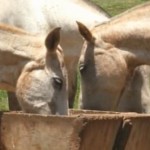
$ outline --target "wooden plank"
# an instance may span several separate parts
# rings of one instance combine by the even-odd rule
[[[1,129],[2,120],[3,112],[0,112],[0,150],[5,150],[5,148],[2,142],[2,135],[1,131],[2,127]]]
[[[70,137],[73,131],[73,127],[72,124],[73,120],[72,118],[51,116],[52,117],[45,116],[35,115],[10,113],[5,113],[2,118],[1,127],[1,137],[2,143],[5,147],[6,150],[56,150],[60,150],[61,147],[65,149],[67,149],[68,148],[70,143],[69,144]]]
[[[113,150],[150,150],[150,115],[146,114],[141,114],[129,112],[127,113],[112,112],[106,111],[108,112],[103,111],[99,111],[83,110],[70,110],[70,111],[72,115],[87,114],[91,115],[98,114],[96,115],[109,114],[116,114],[116,116],[122,116],[122,124],[121,124],[115,139],[114,142]]]
[[[118,132],[120,126],[122,122],[122,118],[113,114],[103,114],[101,115],[95,115],[90,117],[90,115],[87,115],[88,117],[85,122],[87,122],[80,135],[81,139],[81,141],[80,150],[112,150],[116,136]]]
[[[70,116],[45,116],[12,112],[10,113],[5,113],[2,115],[0,128],[1,132],[1,142],[5,148],[5,150],[90,150],[94,148],[94,150],[112,150],[115,138],[123,118],[114,114],[90,115]]]
[[[125,150],[150,150],[150,115],[144,115],[140,114],[138,115],[131,116],[127,116],[123,119],[126,120],[130,120],[132,123],[132,129],[126,145]]]
[[[124,150],[125,148],[129,137],[132,129],[132,122],[129,120],[126,120],[122,121],[122,123],[119,129],[114,143],[113,150]]]
[[[89,115],[94,114],[94,115],[97,114],[120,114],[120,112],[108,111],[102,111],[94,110],[90,110],[76,109],[69,109],[69,113],[70,115],[74,115],[87,114],[91,114]]]

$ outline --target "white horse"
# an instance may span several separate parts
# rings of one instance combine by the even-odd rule
[[[109,15],[101,8],[99,8],[95,5],[87,0],[31,0],[0,0],[1,7],[0,10],[0,22],[11,24],[24,29],[30,32],[38,34],[47,34],[49,30],[53,28],[58,26],[62,28],[61,40],[60,44],[64,50],[66,67],[67,67],[69,82],[69,101],[70,107],[72,107],[76,89],[76,71],[79,55],[80,57],[80,52],[83,41],[79,34],[76,23],[76,20],[80,21],[87,25],[90,28],[94,26],[99,23],[109,20]]]
[[[134,111],[134,107],[132,106],[136,105],[136,111],[141,112],[150,112],[150,102],[149,95],[146,91],[150,91],[149,84],[149,78],[147,77],[150,73],[149,69],[143,69],[134,71],[135,68],[143,64],[150,65],[150,2],[134,8],[113,18],[109,21],[103,24],[98,25],[90,31],[86,26],[81,23],[78,23],[80,33],[84,38],[85,40],[79,62],[80,66],[81,77],[82,83],[82,108],[86,109],[109,110],[121,110],[125,111],[126,109]],[[133,74],[134,73],[138,72],[143,74],[141,78],[139,84],[134,84],[137,80]],[[130,97],[136,89],[135,87],[138,88],[137,92],[141,92],[137,96],[138,96],[138,100],[133,99]],[[128,88],[134,88],[134,89],[130,92]],[[131,103],[130,99],[135,101],[132,102]],[[132,105],[131,108],[129,108],[129,105]],[[136,98],[136,96],[132,97]]]
[[[60,41],[60,28],[57,28],[50,32],[47,37],[33,36],[17,28],[13,28],[2,24],[0,24],[0,89],[11,91],[15,92],[16,90],[18,100],[24,112],[30,113],[47,114],[53,114],[68,115],[68,104],[67,81],[67,76],[65,67],[64,62],[63,52],[60,46],[58,45]]]

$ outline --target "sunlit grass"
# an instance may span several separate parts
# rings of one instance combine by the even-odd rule
[[[0,91],[0,111],[8,110],[8,106],[7,93],[4,91]]]
[[[108,10],[109,15],[110,13],[111,15],[112,16],[116,15],[130,8],[135,6],[136,5],[141,4],[150,0],[91,0],[91,1],[96,3],[98,5],[105,9],[107,12]]]

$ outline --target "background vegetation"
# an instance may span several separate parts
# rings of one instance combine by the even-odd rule
[[[7,110],[8,110],[8,106],[7,93],[4,91],[0,91],[0,111]]]
[[[145,2],[150,1],[150,0],[90,0],[93,2],[105,9],[108,13],[112,16],[116,15],[134,6]],[[0,110],[8,110],[8,106],[7,103],[8,105],[7,99],[7,95],[5,91],[0,91]],[[76,100],[75,107],[76,109],[77,107],[77,102]],[[78,87],[78,92],[76,93],[79,93],[79,89]],[[78,99],[78,95],[76,96],[77,98],[75,99]]]
[[[130,8],[135,6],[136,5],[149,1],[150,0],[90,0],[93,2],[105,9],[108,13],[112,16],[116,15]]]

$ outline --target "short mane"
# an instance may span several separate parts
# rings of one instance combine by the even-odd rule
[[[39,56],[44,52],[38,50],[44,47],[44,37],[39,35],[37,36],[31,34],[23,30],[16,27],[4,24],[0,24],[0,53],[7,55],[14,55],[14,57],[26,58],[31,59],[39,59],[43,56]]]
[[[0,30],[6,31],[11,33],[14,34],[27,35],[31,35],[31,34],[25,31],[20,28],[14,27],[16,26],[12,26],[5,24],[1,23],[0,26]]]

